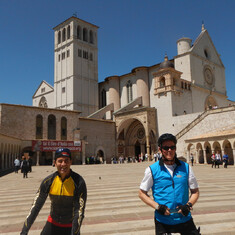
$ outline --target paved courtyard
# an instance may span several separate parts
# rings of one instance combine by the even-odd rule
[[[72,166],[73,170],[81,174],[84,178],[87,184],[88,192],[88,198],[85,216],[81,232],[82,235],[100,234],[141,235],[154,235],[153,210],[140,201],[138,197],[138,190],[140,182],[143,177],[145,168],[151,163],[144,163],[119,164],[111,165],[80,165]],[[196,225],[201,227],[201,231],[203,235],[216,234],[224,235],[235,234],[235,166],[228,166],[228,170],[223,168],[215,169],[207,165],[197,165],[192,167],[199,183],[200,189],[200,197],[192,212]],[[0,178],[0,235],[19,235],[21,228],[30,208],[35,194],[43,178],[55,171],[55,167],[47,166],[40,167],[33,167],[33,172],[29,174],[29,179],[23,179],[21,173],[16,174],[12,173],[6,176]],[[28,235],[39,235],[41,229],[44,225],[49,212],[49,199],[48,199],[31,229]]]

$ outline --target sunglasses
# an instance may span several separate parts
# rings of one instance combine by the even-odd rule
[[[162,149],[168,151],[169,149],[174,150],[176,149],[176,146],[162,146]]]

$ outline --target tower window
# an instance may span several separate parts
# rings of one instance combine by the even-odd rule
[[[165,78],[163,76],[160,80],[160,86],[161,88],[165,87]]]
[[[70,55],[70,50],[67,50],[67,57],[71,56]]]
[[[67,39],[71,38],[70,37],[70,26],[68,26],[67,29]]]
[[[61,42],[61,32],[59,30],[58,35],[58,44],[62,43]]]
[[[45,92],[45,88],[41,88],[41,93],[44,93]]]
[[[58,61],[60,61],[60,53],[58,56]]]
[[[62,55],[62,60],[65,59],[65,52],[63,52]]]
[[[87,51],[83,51],[83,57],[84,59],[88,59],[88,52]]]
[[[62,87],[62,93],[65,93],[65,87]]]
[[[62,32],[62,42],[64,42],[66,37],[66,34],[65,27]]]
[[[88,39],[88,33],[86,28],[84,28],[83,31],[83,41],[86,41],[87,43]]]
[[[81,27],[79,26],[77,26],[77,38],[80,39],[81,39]]]

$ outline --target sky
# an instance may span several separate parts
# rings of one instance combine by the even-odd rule
[[[207,29],[225,67],[227,93],[228,99],[235,101],[235,67],[234,62],[235,48],[234,44],[235,34],[235,19],[234,15],[235,1],[231,0],[224,1],[219,0],[121,0],[0,0],[0,28],[1,32],[0,43],[0,103],[5,103],[27,105],[32,105],[32,97],[43,79],[53,86],[54,80],[54,33],[53,28],[75,14],[79,18],[99,26],[98,35],[98,77],[100,82],[109,76],[129,73],[134,68],[140,66],[150,66],[162,62],[166,52],[170,60],[177,56],[177,40],[183,37],[188,37],[195,41],[201,31],[202,21]]]

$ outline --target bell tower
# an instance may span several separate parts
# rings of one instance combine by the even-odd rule
[[[53,28],[55,41],[54,50],[54,88],[55,94],[54,98],[55,108],[73,110],[82,111],[81,116],[86,116],[98,110],[98,58],[97,35],[98,27],[92,24],[73,16]]]

